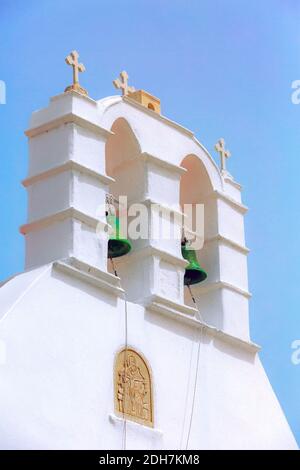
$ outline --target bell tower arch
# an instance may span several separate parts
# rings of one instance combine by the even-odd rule
[[[207,279],[193,287],[202,316],[207,323],[234,336],[249,340],[248,302],[250,297],[247,278],[247,249],[244,236],[244,215],[248,209],[241,203],[241,186],[226,172],[221,172],[208,152],[190,131],[140,105],[128,97],[106,99],[100,102],[101,124],[113,132],[106,142],[106,173],[117,181],[110,186],[114,195],[127,194],[129,204],[138,202],[147,207],[150,229],[161,224],[165,217],[157,211],[157,205],[171,214],[170,221],[171,232],[177,234],[172,240],[154,237],[151,231],[146,239],[132,240],[132,250],[129,255],[117,259],[118,270],[129,299],[146,306],[170,312],[175,311],[194,316],[196,311],[184,286],[185,269],[188,263],[181,255],[181,238],[184,221],[183,204],[192,204],[194,212],[199,204],[203,207],[203,230],[198,239],[201,247],[196,250],[197,260],[207,273]]]
[[[247,255],[249,250],[245,247],[244,238],[244,224],[243,217],[247,209],[240,201],[240,187],[227,173],[222,175],[223,191],[214,188],[203,161],[196,155],[189,154],[182,160],[181,165],[187,172],[181,177],[180,198],[181,206],[190,203],[193,207],[193,214],[195,214],[197,205],[201,205],[204,212],[203,217],[203,225],[201,233],[193,234],[198,237],[198,246],[196,250],[197,260],[207,273],[208,277],[204,282],[193,285],[192,290],[203,319],[206,323],[235,336],[249,339],[248,301],[249,297],[247,277]],[[193,305],[189,293],[185,289],[185,302],[189,305]]]
[[[116,267],[129,300],[148,306],[157,301],[179,305],[193,315],[195,310],[183,304],[183,281],[186,262],[181,255],[181,236],[182,216],[179,203],[179,193],[180,177],[185,170],[178,165],[166,161],[157,156],[143,150],[144,145],[138,128],[128,120],[119,116],[111,123],[111,130],[112,134],[107,141],[105,150],[106,172],[114,181],[109,188],[115,200],[122,196],[127,196],[127,209],[119,208],[127,211],[128,235],[132,244],[132,250],[128,255],[115,259]],[[130,231],[131,223],[139,216],[142,226],[139,237],[130,238]],[[166,227],[169,234],[165,237],[161,236]]]

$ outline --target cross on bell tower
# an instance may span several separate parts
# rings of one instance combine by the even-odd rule
[[[65,92],[71,91],[75,91],[84,95],[88,95],[88,93],[84,88],[80,86],[79,81],[79,72],[84,72],[85,70],[85,66],[81,63],[79,63],[78,58],[79,60],[79,56],[78,51],[74,50],[65,58],[65,62],[69,65],[73,67],[73,84],[69,86],[65,89]]]
[[[135,91],[135,88],[131,86],[128,85],[128,81],[129,77],[126,71],[122,71],[120,74],[120,78],[113,80],[113,85],[114,83],[115,88],[123,90],[122,91],[122,96],[127,96]]]
[[[216,144],[215,145],[215,150],[220,154],[221,160],[221,171],[223,172],[227,172],[226,167],[226,159],[230,157],[231,155],[230,151],[229,150],[225,150],[225,142],[223,138],[220,138]]]

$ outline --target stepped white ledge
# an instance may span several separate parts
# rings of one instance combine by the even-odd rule
[[[120,297],[124,297],[124,291],[121,286],[120,282],[121,282],[120,278],[114,275],[96,268],[74,257],[72,257],[62,260],[55,261],[53,264],[54,269],[56,269],[66,274],[76,278],[82,281],[90,284],[96,287],[104,290],[110,293]]]
[[[60,165],[56,166],[50,169],[25,179],[21,182],[24,187],[28,187],[36,183],[52,177],[67,171],[71,171],[80,173],[85,174],[94,178],[100,183],[109,185],[115,182],[114,178],[101,174],[90,168],[80,164],[74,160],[70,160]]]
[[[180,176],[188,171],[185,168],[158,157],[154,155],[147,152],[143,152],[135,155],[129,160],[121,162],[114,167],[114,172],[116,173],[122,171],[126,167],[135,165],[141,161],[152,164],[176,174]]]
[[[20,227],[20,233],[24,235],[30,232],[39,230],[49,226],[54,223],[62,221],[68,218],[72,218],[76,219],[92,228],[96,229],[100,224],[103,230],[108,229],[108,224],[102,220],[98,219],[86,214],[79,210],[73,207],[69,207],[69,208],[29,223],[25,224]]]
[[[30,138],[34,137],[59,127],[65,124],[72,123],[76,124],[81,127],[100,135],[105,138],[107,138],[114,133],[110,131],[97,124],[86,119],[72,112],[70,112],[38,126],[25,131],[25,135]]]
[[[250,249],[245,246],[238,243],[220,234],[217,235],[207,239],[204,241],[204,245],[215,242],[221,242],[238,250],[239,251],[244,254],[248,254],[250,251]]]
[[[176,302],[172,301],[172,300],[162,296],[155,294],[153,294],[142,302],[146,309],[154,311],[158,313],[162,313],[170,316],[175,315],[179,315],[193,317],[198,313],[198,309]]]
[[[97,102],[90,97],[79,93],[74,90],[70,90],[69,92],[64,92],[50,98],[50,102],[48,106],[36,111],[31,115],[30,128],[35,128],[52,120],[72,112],[77,115],[79,115],[97,124],[99,122],[99,118]]]
[[[242,214],[243,214],[247,213],[248,209],[248,207],[232,198],[233,197],[228,196],[225,192],[221,192],[217,190],[214,190],[212,195],[217,199],[221,199],[223,200],[232,206],[238,211]]]
[[[164,168],[168,169],[181,175],[187,172],[186,168],[180,166],[170,162],[162,159],[157,156],[151,154],[147,152],[142,152],[140,156],[143,160],[154,164]]]
[[[194,312],[193,314],[186,314],[187,312],[181,308],[181,304],[175,304],[175,309],[173,303],[167,300],[158,296],[153,296],[153,298],[148,300],[148,305],[146,305],[147,310],[167,316],[167,317],[180,322],[194,329],[195,328],[203,331],[213,338],[216,338],[226,343],[228,343],[238,347],[250,353],[255,354],[259,352],[261,348],[258,344],[251,342],[230,334],[222,330],[208,324],[207,323],[196,318],[198,311],[197,309],[191,308]]]
[[[202,294],[203,294],[223,288],[224,288],[228,289],[245,297],[248,299],[252,297],[252,294],[248,291],[240,288],[232,284],[225,281],[220,280],[220,281],[210,283],[208,282],[197,287],[197,293]]]
[[[238,346],[242,349],[246,350],[251,353],[256,354],[261,350],[261,346],[253,342],[244,340],[236,336],[229,334],[222,330],[212,326],[202,321],[194,320],[197,325],[196,327],[201,329],[205,332],[207,332],[209,336],[215,337],[227,343]]]
[[[223,177],[226,183],[228,183],[240,191],[242,191],[243,188],[242,185],[234,180],[233,177],[230,177],[226,175],[223,176]]]

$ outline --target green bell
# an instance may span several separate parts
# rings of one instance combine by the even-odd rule
[[[131,246],[130,242],[126,239],[121,237],[123,236],[120,233],[120,223],[119,218],[113,214],[109,214],[105,217],[107,218],[107,223],[112,227],[113,231],[108,241],[108,258],[114,258],[123,256],[127,254],[131,250]]]
[[[183,258],[186,259],[189,263],[185,271],[184,281],[184,285],[191,285],[199,283],[203,281],[207,278],[207,274],[203,268],[199,265],[196,254],[195,250],[190,250],[186,248],[186,245],[183,241],[181,248]]]

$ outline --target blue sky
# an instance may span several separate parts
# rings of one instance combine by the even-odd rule
[[[246,240],[251,252],[249,258],[249,283],[252,294],[250,319],[252,339],[263,345],[261,357],[272,384],[300,444],[300,365],[296,366],[291,363],[291,342],[300,338],[299,202],[300,198],[300,107],[291,103],[291,82],[300,78],[300,2],[296,0],[153,0],[50,0],[39,1],[0,0],[0,79],[5,81],[7,88],[7,105],[0,105],[0,215],[2,221],[0,235],[0,279],[22,270],[24,262],[24,243],[17,229],[26,219],[26,194],[20,183],[27,173],[27,142],[23,132],[27,127],[31,112],[47,105],[49,97],[62,92],[71,81],[71,70],[64,63],[65,56],[73,49],[78,50],[87,70],[80,80],[95,100],[115,93],[111,82],[123,68],[129,72],[132,84],[161,98],[163,114],[193,130],[201,142],[213,153],[213,145],[220,136],[224,137],[232,154],[227,166],[235,179],[243,185],[243,201],[250,209],[246,219]]]

